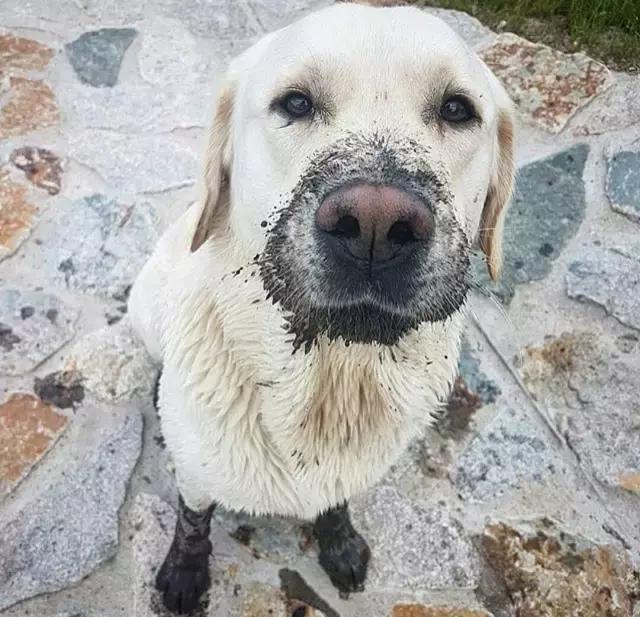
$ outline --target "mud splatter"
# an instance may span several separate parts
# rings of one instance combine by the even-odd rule
[[[82,383],[82,376],[75,371],[58,371],[45,376],[43,379],[35,378],[35,382],[34,389],[36,393],[43,401],[51,403],[59,408],[73,408],[84,400],[85,393]]]

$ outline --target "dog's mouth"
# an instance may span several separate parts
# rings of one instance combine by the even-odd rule
[[[468,289],[469,245],[466,235],[452,214],[451,199],[444,173],[428,165],[429,152],[413,141],[379,136],[350,135],[314,157],[287,202],[279,211],[276,223],[269,232],[266,248],[260,259],[260,274],[267,295],[282,308],[287,328],[294,336],[294,348],[309,349],[320,336],[349,343],[392,345],[424,323],[442,321],[458,311],[465,302]]]

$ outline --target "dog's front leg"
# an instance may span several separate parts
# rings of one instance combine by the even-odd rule
[[[156,577],[156,588],[162,593],[165,606],[171,611],[179,613],[188,612],[196,608],[200,596],[210,587],[209,558],[212,548],[209,538],[211,518],[216,504],[211,505],[208,509],[198,512],[189,509],[180,495],[178,517],[173,540],[167,556]]]
[[[334,586],[340,591],[341,595],[347,595],[352,592],[364,590],[364,582],[366,578],[368,564],[370,557],[370,551],[365,541],[354,528],[350,520],[347,502],[329,510],[317,516],[314,526],[314,532],[319,548],[319,563],[329,576]]]

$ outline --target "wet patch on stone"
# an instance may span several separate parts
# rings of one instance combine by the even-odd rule
[[[482,289],[495,295],[503,302],[508,304],[514,296],[516,286],[545,278],[568,241],[576,234],[585,216],[585,189],[582,176],[589,149],[587,145],[581,144],[547,158],[529,164],[519,169],[514,199],[506,217],[503,245],[504,255],[504,267],[499,283],[491,283],[483,259],[476,259],[474,263],[474,277]]]
[[[82,383],[82,377],[77,371],[59,371],[48,374],[42,379],[35,377],[34,390],[42,400],[55,406],[62,409],[74,408],[84,400],[85,393]]]
[[[27,393],[14,393],[0,405],[0,499],[13,490],[50,449],[61,435],[66,427],[68,419],[37,397]]]
[[[104,28],[99,30],[84,33],[79,38],[65,46],[68,58],[78,77],[82,82],[95,87],[112,87],[117,83],[120,67],[125,53],[137,34],[137,30],[130,28]]]
[[[56,229],[42,249],[46,251],[45,257],[52,279],[69,288],[109,296],[123,292],[131,283],[151,252],[157,239],[155,210],[147,202],[124,203],[104,195],[96,194],[68,205],[55,220]],[[68,230],[73,230],[71,237]]]
[[[6,95],[6,102],[0,109],[0,139],[5,139],[56,125],[60,119],[60,115],[53,92],[44,81],[11,75],[8,79],[8,91]]]
[[[627,250],[593,246],[586,249],[579,259],[570,264],[566,278],[568,296],[575,299],[591,301],[597,304],[623,324],[640,330],[640,243],[635,250]]]
[[[431,438],[424,438],[410,445],[407,452],[409,460],[414,462],[425,477],[429,478],[442,479],[448,478],[449,473],[454,460],[454,455],[452,451],[450,441],[445,439],[438,440]],[[399,469],[396,465],[391,472],[392,474]],[[441,429],[440,434],[445,433]],[[461,430],[466,430],[467,426]]]
[[[500,394],[500,388],[495,382],[487,377],[480,369],[480,361],[472,351],[467,339],[463,339],[459,363],[459,374],[454,383],[445,411],[436,424],[436,428],[441,434],[455,438],[462,436],[467,430],[475,412],[485,404],[493,403]]]
[[[340,617],[338,613],[323,599],[314,591],[297,571],[284,568],[279,571],[279,576],[282,590],[290,601],[300,601],[310,607],[321,611],[325,617]],[[296,608],[302,617],[307,616],[307,611],[301,611]]]
[[[31,371],[69,341],[74,335],[78,312],[65,304],[57,297],[46,293],[4,288],[0,290],[0,346],[3,350],[0,354],[0,374],[18,375]],[[54,311],[57,316],[55,320],[50,319]]]
[[[60,193],[61,185],[62,164],[60,160],[54,153],[49,150],[42,148],[28,146],[14,150],[11,154],[10,159],[14,166],[23,171],[30,182],[39,187],[47,191],[51,196]]]
[[[474,438],[458,460],[451,478],[463,498],[478,501],[499,497],[515,487],[521,488],[532,482],[542,483],[548,475],[556,473],[563,462],[553,455],[546,442],[546,436],[534,419],[529,417],[525,411],[505,407],[499,411],[489,424]]]
[[[637,387],[637,352],[621,355],[614,341],[602,338],[591,332],[567,332],[558,337],[548,337],[541,346],[527,347],[518,359],[523,381],[533,396],[546,407],[550,415],[583,465],[600,481],[614,487],[619,487],[621,476],[640,472],[640,440]]]
[[[488,613],[482,610],[477,610],[462,608],[456,608],[443,606],[437,607],[431,606],[427,606],[420,604],[399,604],[393,607],[392,617],[491,617]]]
[[[416,590],[451,588],[474,588],[479,576],[477,556],[459,521],[452,517],[446,508],[435,506],[429,509],[423,508],[401,494],[392,486],[382,484],[371,490],[363,499],[352,501],[351,507],[353,523],[370,545],[372,556],[368,577],[369,588]]]
[[[0,66],[3,72],[11,72],[14,70],[41,70],[45,68],[53,56],[55,52],[48,47],[34,40],[20,37],[5,33],[0,33]]]
[[[607,158],[606,192],[612,208],[636,222],[640,223],[640,152],[628,151],[620,151]]]
[[[98,436],[98,441],[88,454],[75,463],[69,462],[65,474],[18,512],[0,529],[0,611],[24,599],[65,588],[80,581],[102,563],[114,556],[118,545],[118,513],[125,499],[128,481],[141,450],[142,418],[136,409],[119,417],[115,425]]]
[[[26,196],[26,187],[11,181],[8,171],[0,169],[0,261],[14,253],[30,234],[35,222],[36,207],[28,202]]]
[[[569,536],[546,525],[524,532],[518,531],[504,524],[494,524],[487,527],[480,540],[487,567],[493,571],[511,600],[513,613],[524,616],[553,617],[574,615],[584,617],[633,617],[640,589],[640,577],[632,568],[625,554],[607,546],[595,546],[585,540]]]
[[[457,376],[447,402],[446,411],[439,420],[437,424],[438,431],[445,435],[449,435],[453,437],[464,434],[468,428],[473,416],[478,409],[482,407],[482,402],[478,394],[469,388],[467,384],[461,376]]]
[[[530,121],[554,133],[560,132],[574,113],[608,88],[611,83],[609,70],[604,65],[582,54],[566,54],[544,45],[530,42],[511,33],[506,33],[498,36],[493,44],[481,53],[483,59],[505,85],[520,112]]]
[[[239,512],[226,511],[222,508],[218,508],[214,514],[214,518],[227,532],[229,536],[246,548],[253,557],[260,559],[265,559],[278,564],[288,564],[303,554],[307,539],[303,531],[302,523],[289,518],[258,516],[252,516]]]

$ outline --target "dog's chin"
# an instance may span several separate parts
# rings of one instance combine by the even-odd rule
[[[304,303],[286,312],[287,328],[295,336],[294,348],[308,351],[319,338],[324,337],[331,342],[341,342],[346,345],[354,343],[390,346],[397,344],[403,337],[416,330],[424,323],[437,322],[445,320],[461,309],[466,297],[466,293],[456,302],[432,302],[421,310],[396,307],[387,303],[379,302],[366,298],[343,305],[318,303],[313,301]]]

